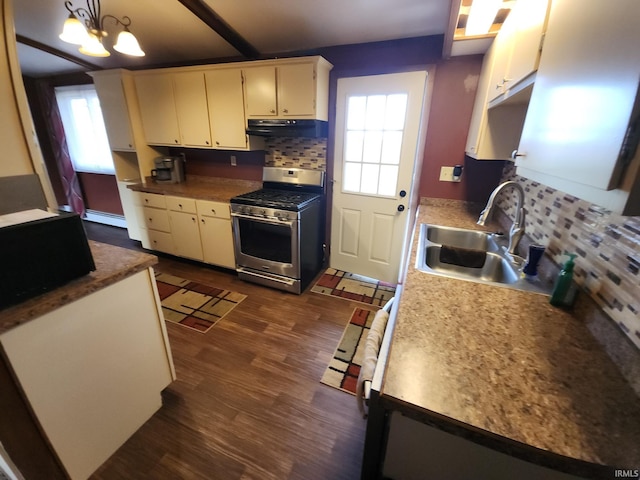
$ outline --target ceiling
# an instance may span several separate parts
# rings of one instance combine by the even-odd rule
[[[23,74],[34,77],[83,71],[100,68],[136,68],[174,64],[184,64],[218,60],[262,58],[316,48],[442,34],[450,30],[452,2],[458,9],[459,0],[188,0],[102,0],[102,14],[111,14],[120,18],[125,15],[131,18],[131,29],[147,56],[138,58],[125,56],[113,51],[111,43],[120,31],[107,21],[106,30],[111,32],[104,45],[113,53],[109,58],[88,57],[79,53],[76,46],[61,41],[58,37],[68,13],[62,0],[13,0],[13,5],[19,57]],[[73,8],[86,7],[86,0],[72,0]],[[78,65],[76,59],[90,64]]]

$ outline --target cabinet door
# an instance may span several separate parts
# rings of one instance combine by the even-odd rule
[[[492,45],[493,55],[493,59],[489,84],[487,101],[491,101],[506,91],[506,87],[508,80],[508,67],[513,45],[512,44],[516,29],[514,23],[515,17],[513,10],[501,28]]]
[[[145,222],[146,229],[150,229],[169,233],[171,231],[171,227],[168,215],[166,210],[144,206]]]
[[[236,268],[231,221],[227,219],[204,216],[200,216],[200,232],[202,243],[202,248],[205,262],[225,267],[232,269]]]
[[[548,5],[548,1],[538,0],[518,0],[517,6],[514,10],[516,27],[512,37],[512,50],[509,60],[506,85],[507,89],[511,87],[531,73],[536,71],[539,63],[542,36],[545,29]]]
[[[242,78],[242,71],[238,69],[230,69],[228,70],[218,70],[210,71],[205,73],[208,104],[209,118],[214,148],[227,149],[247,149],[246,122],[244,114],[244,100]]]
[[[174,97],[172,77],[168,74],[147,74],[136,76],[135,82],[145,137],[148,144],[171,145],[176,145],[180,143],[180,137]]]
[[[171,211],[169,213],[171,225],[171,229],[173,241],[175,248],[175,254],[179,256],[199,260],[203,260],[203,255],[197,216],[193,214]]]
[[[619,158],[637,97],[640,74],[640,49],[628,46],[640,44],[640,31],[637,27],[640,5],[636,0],[620,0],[611,5],[607,2],[582,2],[578,0],[565,0],[558,2],[552,2],[544,48],[521,139],[519,150],[524,156],[519,158],[515,165],[575,183],[607,190],[618,187],[623,164]],[[581,198],[602,204],[578,194]],[[577,17],[575,8],[579,8],[580,13]],[[568,194],[573,192],[563,187]]]
[[[277,115],[276,87],[276,66],[263,66],[244,69],[245,81],[245,110],[248,118],[259,118],[272,117]]]
[[[138,215],[136,210],[135,197],[135,192],[134,192],[126,187],[133,182],[128,182],[118,181],[117,184],[121,203],[127,227],[127,231],[130,238],[134,240],[141,240],[140,227],[138,221]]]
[[[297,118],[308,117],[314,117],[315,113],[315,69],[313,63],[303,64],[285,65],[278,67],[278,101],[279,115],[285,117],[293,117]]]
[[[181,137],[181,143],[186,146],[205,147],[211,147],[211,140],[204,72],[187,72],[183,73],[178,73],[173,75],[176,107],[179,129]]]
[[[97,94],[99,99],[111,150],[128,151],[135,151],[135,145],[131,127],[126,99],[120,75],[98,75],[94,77],[94,82]]]

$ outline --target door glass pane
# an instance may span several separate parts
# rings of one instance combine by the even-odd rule
[[[349,130],[363,130],[365,126],[365,120],[367,97],[362,96],[358,97],[349,97],[348,107],[347,128]]]
[[[382,140],[383,136],[381,131],[366,131],[364,138],[364,153],[362,161],[366,163],[379,163],[381,155],[382,147]]]
[[[347,131],[345,139],[346,144],[345,151],[345,162],[362,162],[363,146],[364,136],[364,132],[358,130],[356,131]]]
[[[392,164],[399,165],[400,157],[402,138],[402,131],[388,131],[385,132],[382,146],[381,163],[386,164]]]
[[[345,162],[344,164],[343,187],[343,191],[353,192],[356,193],[360,192],[361,163]]]
[[[348,98],[345,138],[343,170],[343,191],[388,197],[396,195],[397,181],[407,104],[407,93],[387,95],[354,96]]]
[[[361,193],[374,194],[378,193],[378,187],[379,165],[373,164],[362,164],[362,180],[360,189]]]
[[[385,116],[386,96],[382,95],[367,96],[366,120],[365,127],[368,130],[380,130],[384,127]]]
[[[392,165],[381,165],[380,170],[380,178],[378,190],[378,194],[386,196],[395,196],[397,185],[398,170],[398,166]]]

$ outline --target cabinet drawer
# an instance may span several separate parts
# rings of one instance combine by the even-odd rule
[[[144,207],[145,224],[148,229],[166,232],[171,232],[170,223],[167,210],[161,210],[156,208]]]
[[[160,208],[166,208],[166,203],[164,195],[158,194],[142,193],[141,196],[142,205],[145,206]]]
[[[175,249],[173,239],[170,233],[152,230],[148,230],[148,236],[151,249],[171,254],[175,254]]]
[[[195,214],[197,213],[196,207],[196,203],[195,199],[180,197],[166,196],[166,205],[169,210]]]
[[[212,217],[230,219],[230,203],[212,201],[200,200],[196,201],[198,215],[203,216],[207,216]]]

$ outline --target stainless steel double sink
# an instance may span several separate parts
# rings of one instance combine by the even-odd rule
[[[539,282],[527,280],[521,272],[524,265],[524,258],[508,254],[506,250],[506,239],[502,240],[502,235],[489,232],[427,224],[421,224],[419,232],[419,243],[416,262],[417,269],[431,274],[520,290],[549,294],[548,289]],[[484,253],[485,258],[482,266],[474,265],[470,266],[463,261],[458,262],[447,259],[445,254],[452,249],[462,252],[460,258],[464,260],[465,253],[469,256],[477,258],[478,254]]]

